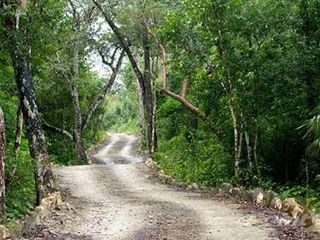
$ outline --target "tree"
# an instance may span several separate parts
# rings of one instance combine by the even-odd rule
[[[121,69],[124,53],[117,45],[109,44],[111,49],[105,49],[101,51],[98,41],[99,30],[94,30],[96,22],[96,18],[94,12],[94,5],[82,3],[76,1],[70,0],[67,8],[70,15],[70,29],[62,27],[65,32],[70,35],[69,39],[57,49],[56,56],[51,60],[53,63],[53,72],[64,79],[67,82],[73,110],[73,122],[71,131],[60,126],[46,121],[45,126],[50,129],[54,130],[66,136],[73,143],[77,156],[78,161],[82,164],[87,164],[88,160],[86,155],[84,143],[84,133],[94,114],[105,98],[111,90],[116,79]],[[86,109],[81,105],[80,87],[81,81],[86,81],[82,78],[81,73],[88,72],[86,64],[85,54],[92,54],[92,52],[99,52],[103,63],[109,68],[111,75],[105,82],[101,89],[89,102]],[[63,39],[66,37],[62,34],[60,37]]]
[[[134,55],[134,53],[130,46],[128,39],[121,30],[117,26],[111,15],[109,11],[105,9],[100,1],[92,0],[95,4],[116,36],[119,42],[126,53],[128,57],[139,84],[139,90],[142,96],[142,101],[144,108],[144,117],[145,131],[143,131],[146,135],[147,147],[150,154],[154,154],[156,147],[156,138],[155,113],[156,111],[154,89],[153,91],[151,64],[150,41],[148,35],[146,26],[143,17],[138,24],[139,28],[142,33],[142,40],[140,44],[143,50],[144,65],[143,70],[140,69],[138,59]],[[138,3],[138,7],[144,7],[142,4]]]
[[[6,142],[5,140],[6,136],[5,135],[5,125],[3,112],[0,106],[0,216],[3,216],[5,213],[5,185],[4,172],[4,168],[5,148]]]
[[[11,43],[10,48],[11,57],[15,74],[16,84],[18,89],[23,115],[26,122],[29,142],[30,153],[34,161],[34,172],[37,196],[37,203],[39,204],[42,198],[55,189],[53,175],[45,141],[44,133],[41,124],[40,115],[36,101],[36,96],[33,84],[28,53],[30,52],[30,47],[27,41],[28,37],[27,31],[20,24],[21,11],[28,11],[27,6],[27,1],[20,5],[11,3],[9,4],[2,3],[1,10],[7,10],[10,17],[7,17],[5,25],[7,36]]]

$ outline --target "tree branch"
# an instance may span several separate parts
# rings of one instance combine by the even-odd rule
[[[43,122],[43,126],[48,129],[50,129],[62,134],[68,138],[72,141],[74,140],[73,136],[68,131],[54,126],[49,124],[44,121]]]
[[[166,90],[168,90],[167,75],[167,54],[164,46],[160,41],[156,34],[152,32],[148,25],[145,23],[146,26],[149,33],[154,39],[156,43],[159,47],[161,51],[162,55],[162,70],[163,88]]]
[[[105,97],[112,87],[118,74],[120,70],[125,53],[124,50],[121,53],[116,66],[113,70],[113,72],[108,82],[109,83],[106,83],[98,97],[95,100],[90,107],[87,113],[83,116],[82,125],[82,129],[85,129],[89,121],[94,113]]]
[[[162,53],[162,69],[163,87],[161,90],[161,92],[170,97],[176,100],[182,104],[182,106],[194,114],[200,119],[205,122],[206,122],[209,127],[220,140],[222,137],[222,135],[219,130],[215,127],[210,118],[203,112],[198,108],[196,107],[186,99],[186,96],[188,88],[188,80],[186,79],[183,83],[183,85],[181,89],[181,96],[172,92],[168,89],[167,76],[167,68],[166,64],[167,60],[167,54],[166,50],[164,46],[156,35],[156,34],[152,32],[148,25],[146,24],[148,30],[150,34],[154,38]]]
[[[118,39],[120,43],[127,55],[134,71],[137,78],[143,94],[144,97],[145,95],[145,89],[144,78],[142,73],[138,66],[137,62],[136,62],[132,52],[127,41],[123,35],[113,21],[111,17],[108,13],[103,7],[100,1],[98,0],[92,0],[102,14],[108,24]]]

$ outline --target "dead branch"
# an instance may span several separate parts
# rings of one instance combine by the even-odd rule
[[[163,87],[161,90],[161,92],[170,97],[176,100],[182,104],[182,106],[194,114],[200,119],[205,122],[218,138],[222,139],[222,136],[220,132],[217,128],[215,128],[210,118],[202,111],[186,99],[186,97],[188,89],[188,79],[186,78],[183,83],[181,89],[181,95],[179,95],[173,92],[168,89],[167,76],[167,54],[166,50],[164,46],[156,35],[156,34],[152,32],[148,25],[145,23],[146,26],[148,31],[153,38],[160,49],[162,54],[162,75]],[[190,70],[188,74],[186,75],[189,75],[191,70]]]
[[[43,125],[44,127],[55,131],[62,134],[68,138],[72,141],[74,140],[74,139],[71,133],[70,134],[67,130],[59,128],[47,123],[44,121],[43,120]]]

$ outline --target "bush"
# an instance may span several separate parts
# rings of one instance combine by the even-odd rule
[[[6,193],[6,204],[7,210],[6,214],[8,218],[13,219],[21,218],[32,210],[34,206],[36,199],[35,186],[33,170],[34,169],[31,158],[29,152],[27,141],[23,141],[20,152],[18,156],[14,156],[8,151],[12,150],[12,146],[9,145],[7,149],[6,165],[5,169]]]
[[[230,180],[232,173],[232,166],[231,157],[227,154],[222,146],[212,139],[195,139],[190,142],[183,136],[180,135],[168,141],[160,141],[158,152],[156,155],[156,160],[162,167],[166,173],[181,181],[188,183],[192,183],[194,182],[209,185],[216,185],[224,181]]]

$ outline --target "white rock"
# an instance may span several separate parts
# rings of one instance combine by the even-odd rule
[[[2,240],[12,239],[11,238],[11,234],[9,229],[2,225],[0,225],[0,236]]]
[[[264,201],[264,195],[261,191],[257,196],[256,199],[256,203],[259,205],[263,205]]]

